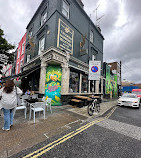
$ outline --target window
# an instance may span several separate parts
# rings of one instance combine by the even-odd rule
[[[91,48],[92,60],[97,60],[97,56],[98,52],[92,47]]]
[[[18,54],[18,60],[20,57],[20,49],[19,47]]]
[[[92,61],[94,61],[96,57],[94,56],[96,55],[92,55]]]
[[[44,50],[45,38],[43,38],[39,40],[39,47],[38,54],[40,54],[42,50],[43,51]]]
[[[84,75],[83,73],[82,79],[81,90],[82,93],[87,93],[88,91],[88,75]]]
[[[24,51],[25,41],[22,45],[22,54],[24,54]]]
[[[20,63],[20,68],[22,68],[23,64],[23,58]]]
[[[69,3],[68,5],[67,1],[63,0],[62,12],[69,20]]]
[[[47,11],[45,10],[41,16],[41,26],[46,22],[47,18]]]
[[[18,74],[19,67],[19,63],[17,63],[16,74]]]
[[[23,66],[23,58],[20,63],[20,74]]]
[[[92,82],[94,81],[90,81],[90,92],[94,92],[95,94],[95,89],[96,81]],[[94,86],[93,84],[94,82]]]
[[[79,73],[75,72],[70,72],[70,77],[69,88],[69,92],[72,92],[70,93],[75,92],[79,92]]]
[[[93,42],[93,40],[94,34],[92,30],[90,32],[90,42],[94,43]]]
[[[30,37],[32,37],[33,34],[32,29],[33,28],[31,28],[28,35]]]
[[[27,64],[30,60],[30,55],[27,55]]]

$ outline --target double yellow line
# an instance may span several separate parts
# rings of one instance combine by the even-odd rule
[[[103,121],[105,119],[110,117],[117,107],[116,107],[112,109],[108,115],[107,115],[103,118],[98,119],[91,122],[77,129],[62,137],[58,139],[43,147],[37,150],[32,153],[25,156],[22,158],[30,158],[28,157],[36,158],[42,155],[56,146],[62,143],[78,134],[90,127],[99,122]]]

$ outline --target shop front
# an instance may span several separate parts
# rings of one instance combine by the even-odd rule
[[[61,105],[66,103],[68,99],[69,98],[76,94],[83,95],[88,95],[92,93],[91,84],[91,83],[88,79],[88,64],[85,63],[73,57],[68,53],[61,51],[57,48],[51,47],[51,48],[45,51],[40,55],[41,65],[40,74],[39,89],[39,93],[45,95],[46,98],[52,98],[52,105]],[[99,81],[95,81],[95,92],[99,93]]]

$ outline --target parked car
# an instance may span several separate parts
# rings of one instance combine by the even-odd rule
[[[118,100],[118,105],[121,106],[126,106],[139,108],[140,104],[140,100],[139,96],[138,98],[136,94],[128,93],[124,94],[123,93],[123,97],[122,95]]]
[[[139,96],[140,98],[140,102],[141,100],[141,89],[132,89],[132,94],[136,94],[138,98]]]

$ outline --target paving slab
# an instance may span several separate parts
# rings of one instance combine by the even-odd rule
[[[15,154],[25,149],[33,146],[34,145],[44,141],[45,140],[56,135],[60,134],[65,131],[77,125],[82,123],[88,119],[96,117],[101,115],[105,112],[112,107],[116,105],[116,101],[111,101],[109,102],[101,103],[101,110],[99,114],[97,115],[93,115],[91,118],[87,113],[87,108],[86,106],[81,108],[74,106],[69,105],[61,106],[56,107],[56,106],[52,107],[53,112],[52,114],[49,110],[46,114],[46,118],[44,121],[42,113],[40,116],[36,114],[36,122],[34,125],[33,118],[29,121],[29,108],[27,114],[27,119],[24,119],[24,113],[25,112],[21,111],[16,112],[13,127],[9,130],[11,131],[2,131],[3,119],[1,115],[0,118],[0,157],[3,158],[14,155]]]

